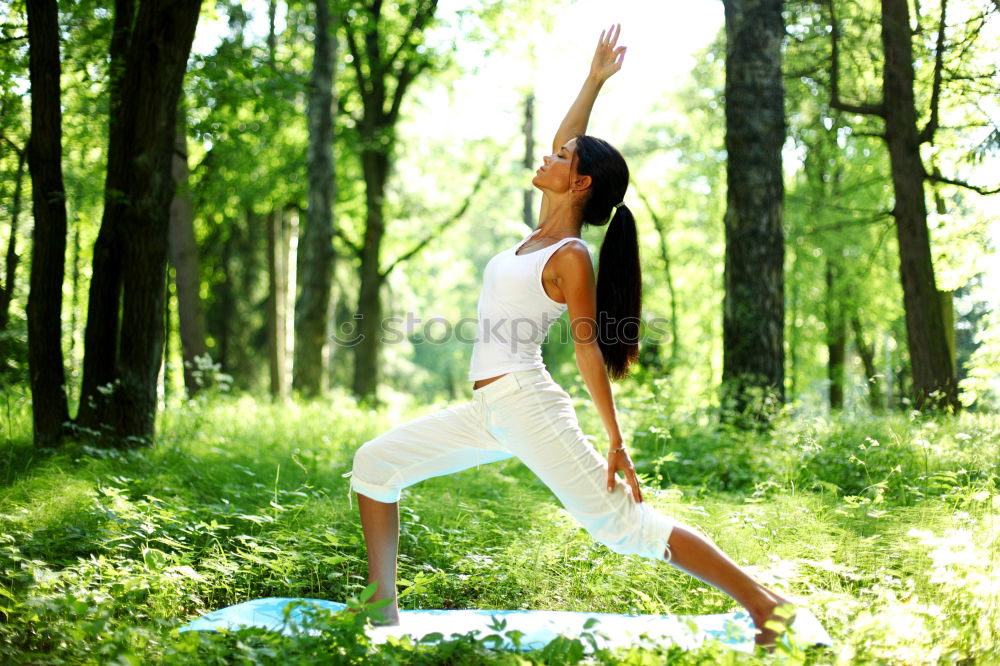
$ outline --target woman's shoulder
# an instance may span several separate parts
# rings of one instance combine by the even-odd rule
[[[552,263],[559,267],[564,267],[570,270],[576,267],[592,267],[593,263],[593,253],[590,246],[584,239],[576,237],[573,237],[563,240],[562,245],[552,254]]]

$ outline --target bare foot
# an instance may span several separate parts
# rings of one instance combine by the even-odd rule
[[[750,613],[758,632],[755,637],[755,643],[770,653],[775,649],[777,637],[785,632],[795,619],[794,605],[786,599],[770,591],[759,608]]]

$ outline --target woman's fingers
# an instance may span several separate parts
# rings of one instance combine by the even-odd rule
[[[610,48],[614,48],[619,36],[621,28],[621,24],[613,24],[607,29],[602,31],[599,41],[598,46],[609,46]]]
[[[615,478],[615,468],[609,460],[607,479],[607,484],[608,492],[612,492],[614,489],[616,481]]]
[[[643,502],[639,481],[635,473],[634,466],[629,471],[630,484],[632,487],[635,500],[639,503]]]

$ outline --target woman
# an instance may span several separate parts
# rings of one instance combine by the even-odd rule
[[[535,472],[592,536],[617,552],[636,554],[670,563],[729,594],[746,608],[758,629],[757,644],[774,645],[775,631],[764,624],[769,620],[785,623],[775,609],[786,601],[752,579],[715,546],[691,528],[666,518],[643,502],[639,483],[617,422],[609,378],[624,377],[637,356],[637,339],[628,339],[628,323],[639,320],[641,291],[637,238],[633,216],[622,200],[628,184],[628,169],[620,153],[604,141],[584,135],[594,101],[604,82],[621,68],[626,48],[617,44],[621,26],[602,32],[587,79],[556,134],[552,152],[531,181],[543,193],[539,226],[525,240],[493,257],[486,267],[478,309],[479,331],[472,357],[473,400],[402,424],[361,446],[354,459],[350,486],[358,493],[360,514],[368,552],[369,582],[377,582],[376,598],[392,602],[383,610],[389,623],[399,622],[395,589],[399,526],[398,501],[401,489],[424,479],[515,456]],[[540,345],[553,321],[568,308],[578,367],[599,412],[611,443],[605,462],[579,429],[569,395],[553,381],[542,361]],[[602,245],[596,285],[590,252],[580,236],[583,224],[609,225]]]

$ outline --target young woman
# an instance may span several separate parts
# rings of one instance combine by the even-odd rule
[[[389,623],[399,622],[395,588],[399,529],[398,501],[401,489],[425,479],[516,456],[548,486],[593,537],[616,551],[669,562],[730,595],[746,608],[758,629],[757,644],[773,645],[776,632],[764,625],[769,620],[787,624],[774,610],[786,600],[752,579],[713,544],[691,528],[667,518],[643,502],[639,483],[616,418],[609,378],[623,378],[638,355],[637,335],[628,336],[628,324],[636,324],[640,313],[640,269],[634,217],[622,201],[630,178],[623,156],[608,143],[585,134],[592,107],[604,82],[621,68],[626,48],[617,44],[620,26],[601,34],[587,79],[556,134],[552,151],[531,181],[543,194],[538,228],[521,242],[495,255],[487,265],[478,310],[479,333],[472,354],[473,400],[405,423],[363,444],[356,453],[351,478],[351,489],[356,490],[368,554],[370,582],[377,582],[376,598],[392,601],[384,610]],[[580,430],[569,395],[553,381],[543,362],[539,347],[552,322],[568,308],[578,367],[602,419],[611,445],[605,462]],[[596,284],[590,251],[580,236],[583,224],[609,225],[602,244]]]

